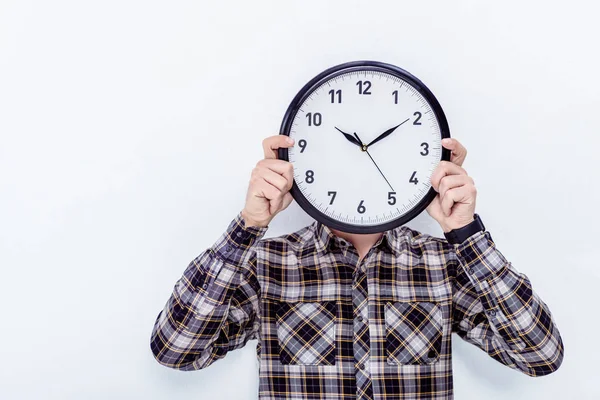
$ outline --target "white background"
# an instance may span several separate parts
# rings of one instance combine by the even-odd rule
[[[599,399],[597,363],[599,354],[598,261],[598,145],[600,64],[596,49],[599,34],[597,2],[571,1],[301,1],[4,1],[0,3],[0,297],[0,399],[256,399],[257,381],[253,342],[202,372],[181,372],[161,367],[153,358],[148,345],[154,321],[188,262],[214,242],[243,205],[249,172],[261,155],[261,139],[276,133],[288,103],[305,82],[325,68],[348,60],[373,59],[399,65],[422,79],[436,95],[448,116],[451,132],[470,150],[465,166],[479,189],[477,209],[500,249],[527,276],[554,314],[565,343],[565,361],[557,373],[534,379],[500,364],[454,336],[455,395],[457,399]],[[269,236],[297,230],[312,221],[294,204],[272,223]],[[441,235],[440,227],[425,213],[408,225],[429,234]]]

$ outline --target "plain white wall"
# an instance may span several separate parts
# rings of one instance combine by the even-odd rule
[[[148,344],[154,320],[189,261],[214,242],[243,205],[250,170],[261,156],[261,139],[276,133],[289,101],[305,82],[327,67],[350,60],[371,59],[397,64],[421,78],[437,96],[448,117],[451,131],[470,151],[464,168],[474,177],[479,193],[477,209],[502,252],[529,278],[556,318],[565,343],[565,361],[557,373],[533,379],[503,366],[454,335],[455,394],[457,399],[599,399],[598,240],[600,193],[598,186],[599,107],[598,2],[588,1],[338,1],[51,1],[0,1],[0,295],[2,309],[0,331],[0,399],[256,399],[258,386],[253,343],[203,371],[188,373],[163,368],[153,358]],[[268,235],[280,235],[312,222],[295,203],[273,222]],[[425,212],[408,225],[441,237],[441,230]]]

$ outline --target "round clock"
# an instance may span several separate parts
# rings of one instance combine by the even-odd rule
[[[447,121],[440,105],[432,93],[420,80],[399,67],[375,61],[355,61],[335,66],[321,73],[306,84],[294,98],[285,114],[280,132],[295,139],[294,147],[287,149],[279,149],[278,157],[294,164],[294,180],[291,193],[297,202],[310,216],[332,228],[351,233],[372,233],[385,231],[404,224],[422,212],[437,194],[431,186],[430,178],[440,160],[450,160],[450,151],[442,147],[440,140],[450,136]]]

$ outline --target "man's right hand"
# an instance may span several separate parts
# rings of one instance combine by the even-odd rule
[[[293,182],[293,165],[286,161],[277,159],[277,149],[293,147],[294,140],[284,135],[277,135],[266,138],[263,142],[264,159],[258,162],[252,173],[247,194],[245,207],[242,211],[242,216],[247,226],[266,227],[276,214],[288,207],[292,200],[292,196],[289,192]]]

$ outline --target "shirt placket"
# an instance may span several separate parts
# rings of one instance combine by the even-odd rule
[[[353,342],[357,392],[357,400],[367,399],[372,400],[373,394],[369,363],[370,353],[370,337],[369,333],[367,280],[366,265],[365,260],[362,260],[356,268],[353,274],[353,286],[354,334],[354,338]]]

